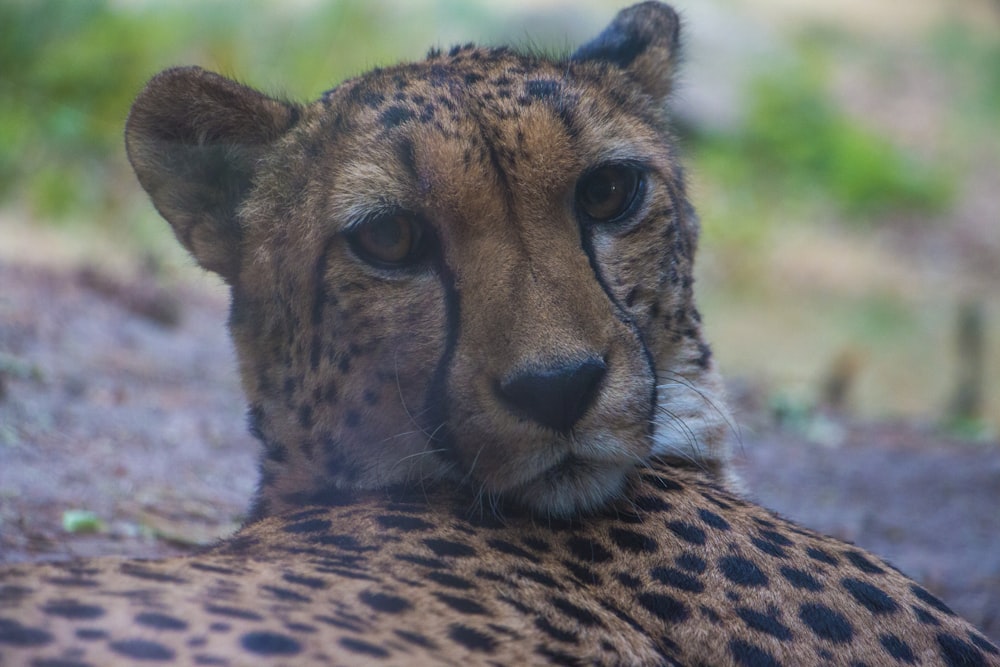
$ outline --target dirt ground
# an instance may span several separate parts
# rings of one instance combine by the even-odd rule
[[[185,552],[236,529],[254,488],[256,445],[246,433],[233,352],[224,331],[225,293],[181,284],[168,289],[149,276],[121,281],[91,270],[70,272],[28,267],[0,260],[0,562],[108,555],[156,557]],[[751,495],[767,506],[806,525],[873,550],[922,583],[1000,642],[1000,442],[960,442],[913,423],[860,423],[829,416],[817,422],[827,436],[813,439],[775,426],[766,409],[756,405],[753,388],[734,383],[741,443],[739,461]],[[94,514],[71,532],[64,528],[65,512],[82,509]]]

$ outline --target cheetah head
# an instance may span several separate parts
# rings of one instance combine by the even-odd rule
[[[620,491],[629,473],[652,456],[677,457],[719,471],[726,461],[718,383],[690,290],[699,224],[688,202],[664,108],[678,55],[679,20],[671,8],[649,1],[621,12],[606,30],[566,59],[548,59],[503,48],[460,47],[346,81],[307,106],[285,103],[200,68],[170,69],[154,77],[135,101],[126,128],[127,152],[140,182],[191,255],[232,287],[231,329],[250,406],[251,428],[264,445],[256,513],[266,514],[364,489],[446,480],[467,485],[481,500],[511,499],[543,515],[566,516],[598,508]]]

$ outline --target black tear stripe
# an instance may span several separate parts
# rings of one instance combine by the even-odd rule
[[[328,291],[326,281],[326,274],[329,262],[329,255],[335,242],[339,238],[335,235],[326,240],[313,272],[314,286],[314,302],[312,310],[312,326],[317,327],[322,326],[324,309],[328,298]]]
[[[448,264],[442,251],[438,256],[435,268],[442,287],[446,317],[446,332],[445,348],[434,371],[425,399],[423,427],[428,433],[433,434],[433,441],[440,446],[435,454],[448,463],[457,463],[459,460],[452,434],[447,425],[448,417],[448,375],[459,337],[461,304],[460,295],[457,287],[454,273]]]
[[[581,226],[580,230],[581,246],[587,257],[593,273],[598,283],[613,306],[615,317],[635,335],[639,343],[651,375],[653,379],[646,422],[647,426],[647,435],[651,438],[654,432],[655,416],[655,411],[658,404],[658,386],[655,361],[647,343],[641,331],[627,311],[615,296],[609,286],[602,272],[594,250],[591,235]]]

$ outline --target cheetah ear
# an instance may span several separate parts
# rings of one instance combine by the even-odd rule
[[[270,98],[252,89],[197,67],[166,69],[153,78],[133,103],[125,128],[126,152],[139,181],[160,213],[171,225],[178,239],[203,267],[217,273],[230,283],[235,282],[240,266],[241,229],[237,210],[249,192],[258,160],[272,143],[292,127],[298,119],[299,111],[296,107]]]
[[[595,38],[582,46],[573,54],[572,59],[579,62],[592,61],[606,62],[627,72],[657,101],[664,103],[672,88],[674,72],[680,55],[680,18],[669,5],[651,1],[637,4],[620,11],[610,25]]]

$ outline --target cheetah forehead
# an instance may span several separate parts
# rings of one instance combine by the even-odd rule
[[[346,227],[394,208],[416,208],[430,196],[439,198],[445,207],[454,208],[468,201],[470,195],[492,184],[504,197],[544,193],[561,196],[586,168],[605,163],[633,161],[672,178],[670,149],[662,105],[643,92],[636,82],[605,65],[563,59],[553,61],[503,48],[481,48],[468,45],[444,53],[432,51],[426,61],[373,71],[328,91],[305,113],[311,118],[302,124],[300,142],[309,158],[302,168],[327,173],[332,222]]]

